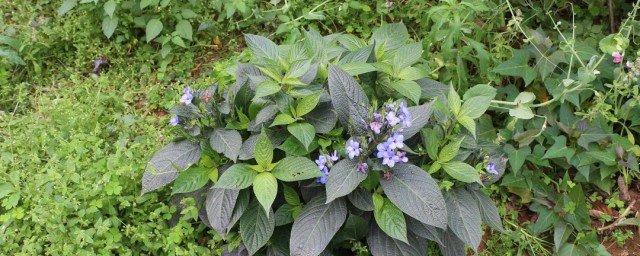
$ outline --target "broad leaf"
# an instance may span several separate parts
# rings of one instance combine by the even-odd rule
[[[246,164],[238,163],[240,164],[235,164],[228,168],[220,177],[214,187],[216,188],[235,189],[237,190],[246,188],[252,185],[254,179],[258,174],[256,171]]]
[[[493,73],[494,72],[504,75],[520,77],[524,79],[526,85],[530,84],[537,76],[537,72],[533,68],[529,66],[528,62],[531,57],[529,51],[525,50],[514,50],[514,56],[510,59],[502,63],[493,69]]]
[[[460,148],[460,146],[463,140],[462,139],[458,139],[456,140],[451,142],[443,147],[441,151],[439,152],[438,157],[438,161],[442,163],[444,163],[448,162],[454,158],[458,153]]]
[[[208,175],[211,170],[203,167],[191,167],[184,171],[179,174],[174,183],[172,190],[172,194],[182,193],[186,193],[194,191],[201,188],[210,180]]]
[[[278,125],[287,125],[292,123],[296,121],[294,118],[287,114],[278,114],[275,118],[270,127]]]
[[[342,228],[337,233],[332,240],[335,243],[352,240],[359,240],[367,236],[369,232],[369,220],[354,214],[349,214],[346,222]]]
[[[389,180],[381,179],[380,182],[385,193],[390,200],[404,212],[410,216],[426,224],[437,227],[445,228],[447,224],[447,211],[443,196],[438,187],[437,183],[423,170],[416,166],[407,164],[398,164],[393,169],[392,176]]]
[[[245,211],[240,220],[240,234],[243,242],[249,251],[249,255],[253,255],[268,242],[272,235],[275,227],[275,221],[272,211],[268,214],[263,210],[257,201],[253,201],[249,206],[249,208]]]
[[[110,38],[112,36],[116,29],[118,24],[118,17],[104,17],[102,22],[102,26],[103,34],[108,38]]]
[[[57,11],[58,16],[61,16],[65,14],[74,8],[77,4],[78,0],[65,0],[62,5],[61,5]]]
[[[369,250],[373,256],[387,256],[391,255],[404,256],[421,256],[428,255],[427,249],[422,247],[426,241],[421,241],[415,236],[409,236],[408,239],[409,243],[405,243],[387,236],[374,222],[371,222],[369,235],[367,237],[367,245],[369,246]]]
[[[201,156],[201,150],[199,145],[186,140],[184,141],[171,143],[154,154],[154,155],[148,163],[142,179],[142,188],[141,195],[166,185],[174,180],[179,174],[180,169],[185,169],[190,165],[197,162]]]
[[[355,190],[348,194],[348,198],[351,203],[357,208],[363,211],[373,211],[374,209],[372,198],[372,194],[367,191],[366,189],[362,188],[356,188]]]
[[[303,116],[307,114],[313,110],[317,105],[322,95],[322,91],[317,93],[311,94],[307,96],[306,96],[299,101],[296,107],[296,115],[299,117]]]
[[[428,122],[432,112],[432,108],[433,102],[432,102],[421,105],[409,107],[408,109],[411,115],[411,119],[412,125],[409,127],[403,129],[402,133],[406,141],[407,140],[417,134]]]
[[[317,196],[305,205],[293,224],[290,241],[290,249],[291,255],[319,255],[325,248],[333,237],[344,223],[347,216],[347,208],[344,199],[335,200],[328,204],[324,204],[325,200],[324,196]]]
[[[299,181],[319,177],[323,175],[313,161],[306,157],[286,157],[278,162],[272,171],[273,175],[279,180],[288,182]]]
[[[278,53],[277,45],[270,40],[264,37],[256,35],[249,34],[245,34],[245,41],[250,49],[253,55],[257,58],[267,58],[272,60],[277,61]]]
[[[361,181],[367,178],[367,174],[361,172],[357,170],[358,159],[345,159],[336,163],[331,169],[327,178],[326,185],[325,183],[327,198],[327,204],[337,198],[347,195],[357,188]]]
[[[229,225],[231,221],[235,205],[239,194],[239,190],[230,189],[210,188],[207,194],[206,201],[206,209],[207,217],[211,226],[220,236],[224,238],[228,230]]]
[[[453,86],[450,86],[449,91],[447,97],[447,102],[451,111],[455,116],[459,116],[459,114],[461,107],[461,100],[458,94],[454,89]]]
[[[275,81],[270,79],[267,79],[260,82],[256,85],[256,89],[254,99],[257,98],[261,98],[267,96],[272,95],[280,91],[282,88],[279,83]]]
[[[507,153],[509,161],[511,167],[513,172],[516,174],[518,174],[526,159],[531,153],[531,150],[529,146],[525,146],[518,149],[515,149],[512,145],[508,144],[506,144],[503,149],[505,153]]]
[[[240,152],[242,144],[242,138],[239,132],[235,130],[229,130],[217,128],[210,134],[210,145],[212,149],[216,151],[225,155],[226,157],[235,162]]]
[[[146,32],[146,39],[147,43],[149,42],[158,36],[161,32],[163,28],[163,25],[161,21],[157,19],[150,19],[146,25],[145,34]]]
[[[477,202],[480,212],[482,221],[489,226],[495,230],[504,233],[506,232],[503,227],[501,218],[492,199],[479,190],[474,190],[470,192]]]
[[[381,229],[389,236],[395,239],[408,243],[406,222],[402,211],[389,200],[384,198],[378,194],[373,194],[374,211],[374,215],[376,222]]]
[[[473,119],[477,119],[483,114],[484,114],[490,105],[492,98],[484,96],[475,96],[477,97],[472,97],[468,99],[462,104],[460,116],[467,116]]]
[[[349,124],[353,125],[355,129],[355,133],[362,134],[367,131],[367,125],[360,120],[367,120],[369,113],[369,100],[361,87],[349,74],[330,64],[329,65],[329,71],[328,80],[331,97],[340,121],[344,127],[350,127]]]
[[[462,240],[455,235],[449,228],[442,233],[442,243],[439,247],[444,256],[457,256],[466,255],[465,244]]]
[[[259,136],[254,147],[254,158],[258,164],[264,167],[272,163],[273,159],[273,146],[267,135],[264,129]]]
[[[403,23],[388,23],[381,26],[373,32],[369,41],[370,46],[375,42],[376,50],[381,46],[384,46],[384,51],[387,51],[397,49],[405,44],[409,38],[408,31]]]
[[[321,104],[303,118],[309,123],[315,127],[316,133],[323,134],[330,132],[334,127],[337,121],[337,115],[333,108],[328,104]]]
[[[287,130],[305,146],[305,148],[309,148],[309,146],[313,140],[315,136],[315,129],[313,125],[306,123],[295,123],[287,126]]]
[[[278,184],[276,179],[272,173],[268,172],[262,172],[255,177],[253,181],[253,190],[256,197],[265,210],[268,215],[271,210],[271,206],[274,201],[278,191]]]
[[[463,162],[454,161],[454,162],[443,163],[442,166],[446,173],[452,177],[458,180],[466,183],[470,183],[475,182],[479,183],[481,182],[479,173],[475,168]]]
[[[480,211],[477,202],[469,192],[463,187],[456,187],[456,188],[449,190],[445,195],[447,205],[449,229],[458,237],[477,252],[477,249],[480,244],[482,233]]]
[[[441,234],[441,230],[437,228],[423,223],[411,217],[406,216],[407,226],[410,231],[415,234],[426,239],[433,241],[441,245],[442,243]]]
[[[414,64],[420,60],[423,52],[422,46],[422,42],[416,42],[401,46],[394,54],[393,63],[395,70],[401,70]]]
[[[566,145],[566,137],[561,135],[559,136],[553,137],[555,142],[554,145],[549,148],[546,152],[542,158],[543,159],[559,158],[563,157],[569,162],[570,160],[573,156],[575,152],[575,149],[571,148]]]
[[[180,20],[176,26],[176,31],[180,37],[181,37],[190,41],[192,41],[193,29],[191,23],[187,20]]]
[[[403,96],[411,100],[416,104],[418,104],[420,99],[421,93],[422,92],[420,87],[416,82],[408,80],[400,80],[396,81],[392,81],[391,83],[391,87]]]

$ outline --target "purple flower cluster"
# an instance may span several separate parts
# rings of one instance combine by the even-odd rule
[[[404,146],[403,142],[404,138],[402,134],[395,132],[393,136],[389,138],[384,142],[377,145],[377,151],[376,157],[382,159],[382,164],[390,167],[394,167],[396,163],[405,162],[405,164],[408,160],[405,152],[398,150]]]
[[[390,167],[394,167],[396,163],[407,162],[406,152],[398,150],[404,147],[404,136],[400,133],[402,129],[412,126],[411,115],[405,103],[401,101],[396,108],[396,103],[392,102],[393,103],[385,103],[383,113],[373,113],[373,120],[370,124],[371,129],[375,135],[383,134],[384,138],[380,138],[382,142],[377,145],[377,150],[376,157],[382,159],[382,164]]]
[[[337,151],[334,151],[332,155],[324,154],[320,155],[317,160],[315,160],[316,163],[319,169],[323,174],[323,176],[316,178],[316,182],[321,184],[325,184],[328,175],[329,169],[339,158],[338,154],[337,156]]]
[[[180,103],[184,105],[192,104],[191,103],[194,97],[194,94],[192,90],[188,85],[183,91],[183,93],[184,93],[180,99]]]
[[[489,162],[486,166],[489,173],[496,175],[498,175],[498,172],[495,167],[495,160],[494,162],[493,160]]]
[[[181,120],[177,115],[175,115],[170,119],[169,123],[171,126],[175,126],[178,125]]]

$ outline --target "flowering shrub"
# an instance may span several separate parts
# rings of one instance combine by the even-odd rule
[[[489,85],[476,85],[461,97],[453,88],[428,79],[429,71],[421,59],[422,43],[411,41],[403,24],[387,24],[376,30],[368,41],[344,33],[322,36],[316,31],[306,31],[304,40],[290,45],[277,45],[266,38],[254,35],[245,35],[252,57],[250,63],[237,63],[235,85],[213,85],[205,89],[185,88],[179,105],[169,111],[174,114],[169,123],[181,137],[157,152],[151,159],[144,174],[142,185],[143,194],[173,183],[172,194],[185,194],[201,202],[200,219],[229,242],[229,251],[247,251],[251,256],[259,251],[288,255],[311,255],[360,248],[365,241],[372,255],[427,254],[427,241],[437,243],[445,255],[463,255],[466,245],[476,251],[482,235],[482,221],[500,232],[504,229],[493,201],[478,188],[496,182],[504,172],[506,159],[493,152],[497,145],[479,139],[477,121],[487,109],[497,91]]]

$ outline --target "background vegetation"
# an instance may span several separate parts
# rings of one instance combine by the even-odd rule
[[[347,32],[367,37],[378,24],[404,21],[412,38],[423,41],[425,65],[433,80],[453,84],[461,95],[474,84],[489,84],[497,88],[502,101],[511,101],[522,91],[534,92],[537,105],[564,96],[556,90],[563,78],[586,83],[590,87],[575,96],[533,108],[537,117],[525,122],[510,118],[508,112],[493,107],[493,120],[488,115],[478,123],[499,131],[496,140],[507,144],[504,154],[510,157],[508,172],[501,182],[487,188],[498,202],[507,235],[486,231],[481,254],[562,254],[561,245],[594,244],[586,248],[562,247],[589,254],[605,247],[615,256],[618,249],[631,251],[638,246],[637,227],[617,227],[626,218],[637,214],[638,185],[637,144],[637,106],[629,99],[638,99],[637,83],[617,79],[627,60],[635,60],[637,22],[625,20],[634,9],[633,2],[597,0],[581,1],[396,1],[241,1],[237,0],[199,1],[139,0],[126,1],[7,1],[1,4],[0,33],[0,253],[12,255],[56,254],[221,254],[225,244],[217,234],[196,221],[198,212],[193,200],[170,197],[170,189],[139,196],[142,173],[150,155],[173,138],[166,128],[169,117],[165,112],[178,100],[182,87],[204,88],[212,83],[229,84],[236,60],[246,60],[242,33],[260,34],[279,42],[292,42],[302,38],[302,29],[315,28],[323,34]],[[617,64],[601,44],[603,37],[619,31],[631,40],[618,43],[613,36],[609,47],[626,46],[624,62]],[[587,71],[598,68],[598,77],[579,70],[582,62]],[[592,55],[603,56],[595,66],[589,64]]]

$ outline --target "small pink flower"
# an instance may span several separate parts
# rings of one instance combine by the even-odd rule
[[[613,63],[621,63],[623,56],[624,58],[624,53],[620,54],[622,53],[617,52],[613,52],[612,54],[613,58],[614,56]]]
[[[626,64],[626,68],[629,70],[633,69],[632,68],[633,63],[629,61],[627,61]]]
[[[385,5],[387,8],[391,8],[394,4],[394,2],[387,1]]]

